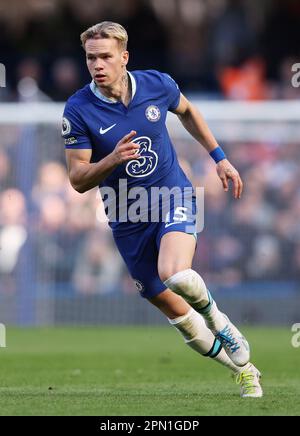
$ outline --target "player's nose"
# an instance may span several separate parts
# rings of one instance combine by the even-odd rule
[[[99,59],[95,64],[95,69],[96,71],[100,71],[103,70],[103,65]]]

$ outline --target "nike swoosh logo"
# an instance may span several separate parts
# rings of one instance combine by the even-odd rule
[[[172,225],[176,224],[180,224],[182,222],[180,221],[176,222],[168,223],[165,224],[165,228],[166,228]]]
[[[101,133],[99,134],[104,134],[110,130],[117,125],[115,124],[117,123],[114,124],[109,127],[105,129],[104,129],[101,127],[99,131]]]

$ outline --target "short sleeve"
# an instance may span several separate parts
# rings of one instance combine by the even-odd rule
[[[173,78],[169,75],[165,73],[161,73],[162,80],[167,93],[168,101],[168,110],[172,111],[176,109],[178,107],[180,99],[180,90],[178,85]]]
[[[92,145],[88,134],[86,125],[74,107],[67,102],[64,112],[62,122],[62,137],[64,138],[65,148],[76,149],[92,149]]]

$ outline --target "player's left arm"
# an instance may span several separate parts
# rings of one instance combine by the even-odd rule
[[[181,93],[178,106],[173,112],[178,116],[185,129],[210,153],[217,149],[219,146],[208,126],[201,114],[193,104]],[[222,182],[225,191],[228,191],[228,183],[230,179],[233,183],[234,198],[241,198],[243,187],[243,183],[238,172],[225,157],[216,164],[217,173]]]

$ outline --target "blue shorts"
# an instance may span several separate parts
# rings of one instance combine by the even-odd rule
[[[191,207],[193,213],[188,215],[185,221],[182,220],[183,216],[174,216],[171,210],[170,215],[171,219],[167,222],[140,223],[139,229],[134,233],[120,236],[113,232],[114,239],[120,253],[123,258],[141,296],[148,299],[154,297],[166,289],[166,287],[159,277],[158,270],[158,258],[161,239],[163,235],[172,231],[183,232],[196,236],[196,226],[195,222],[196,218],[196,202],[194,196]]]

